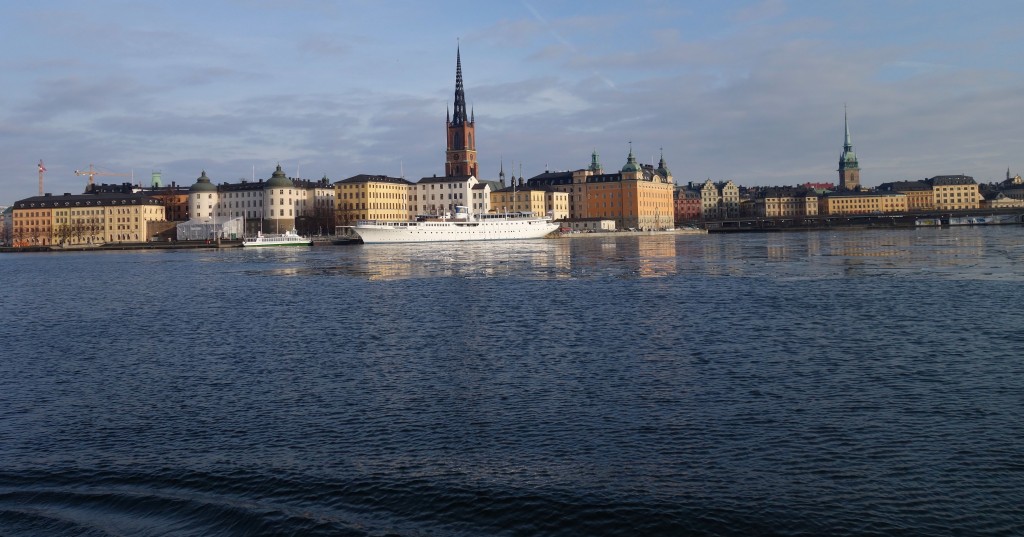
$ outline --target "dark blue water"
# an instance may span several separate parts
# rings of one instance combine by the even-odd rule
[[[410,535],[952,535],[1024,534],[1024,227],[905,231],[595,238],[479,244],[324,247],[289,249],[1,255],[0,268],[0,535]]]

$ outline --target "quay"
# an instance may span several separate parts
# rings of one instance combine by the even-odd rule
[[[707,233],[768,232],[859,229],[911,229],[919,227],[918,220],[933,220],[944,226],[961,224],[951,224],[951,219],[974,217],[987,217],[1009,215],[1013,217],[1007,224],[1024,224],[1024,209],[975,209],[962,211],[923,212],[892,214],[797,216],[776,218],[756,217],[744,217],[704,222]]]

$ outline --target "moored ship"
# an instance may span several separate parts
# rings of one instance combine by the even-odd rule
[[[497,240],[532,239],[542,238],[558,228],[549,217],[540,217],[527,213],[482,214],[475,217],[469,214],[467,207],[456,207],[455,218],[419,218],[415,221],[359,221],[353,229],[366,244],[381,243]]]
[[[246,247],[271,246],[308,246],[312,244],[312,239],[299,235],[294,229],[281,234],[264,234],[259,231],[255,237],[244,238],[242,245]]]

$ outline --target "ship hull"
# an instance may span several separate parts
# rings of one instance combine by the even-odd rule
[[[365,244],[416,242],[438,242],[535,239],[542,238],[557,229],[557,225],[546,219],[520,219],[518,220],[471,221],[386,222],[362,222],[356,225],[354,230],[362,239]]]

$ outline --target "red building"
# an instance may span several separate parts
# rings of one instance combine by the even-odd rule
[[[695,222],[700,220],[702,205],[700,192],[684,187],[677,187],[674,191],[674,219],[676,224]]]

